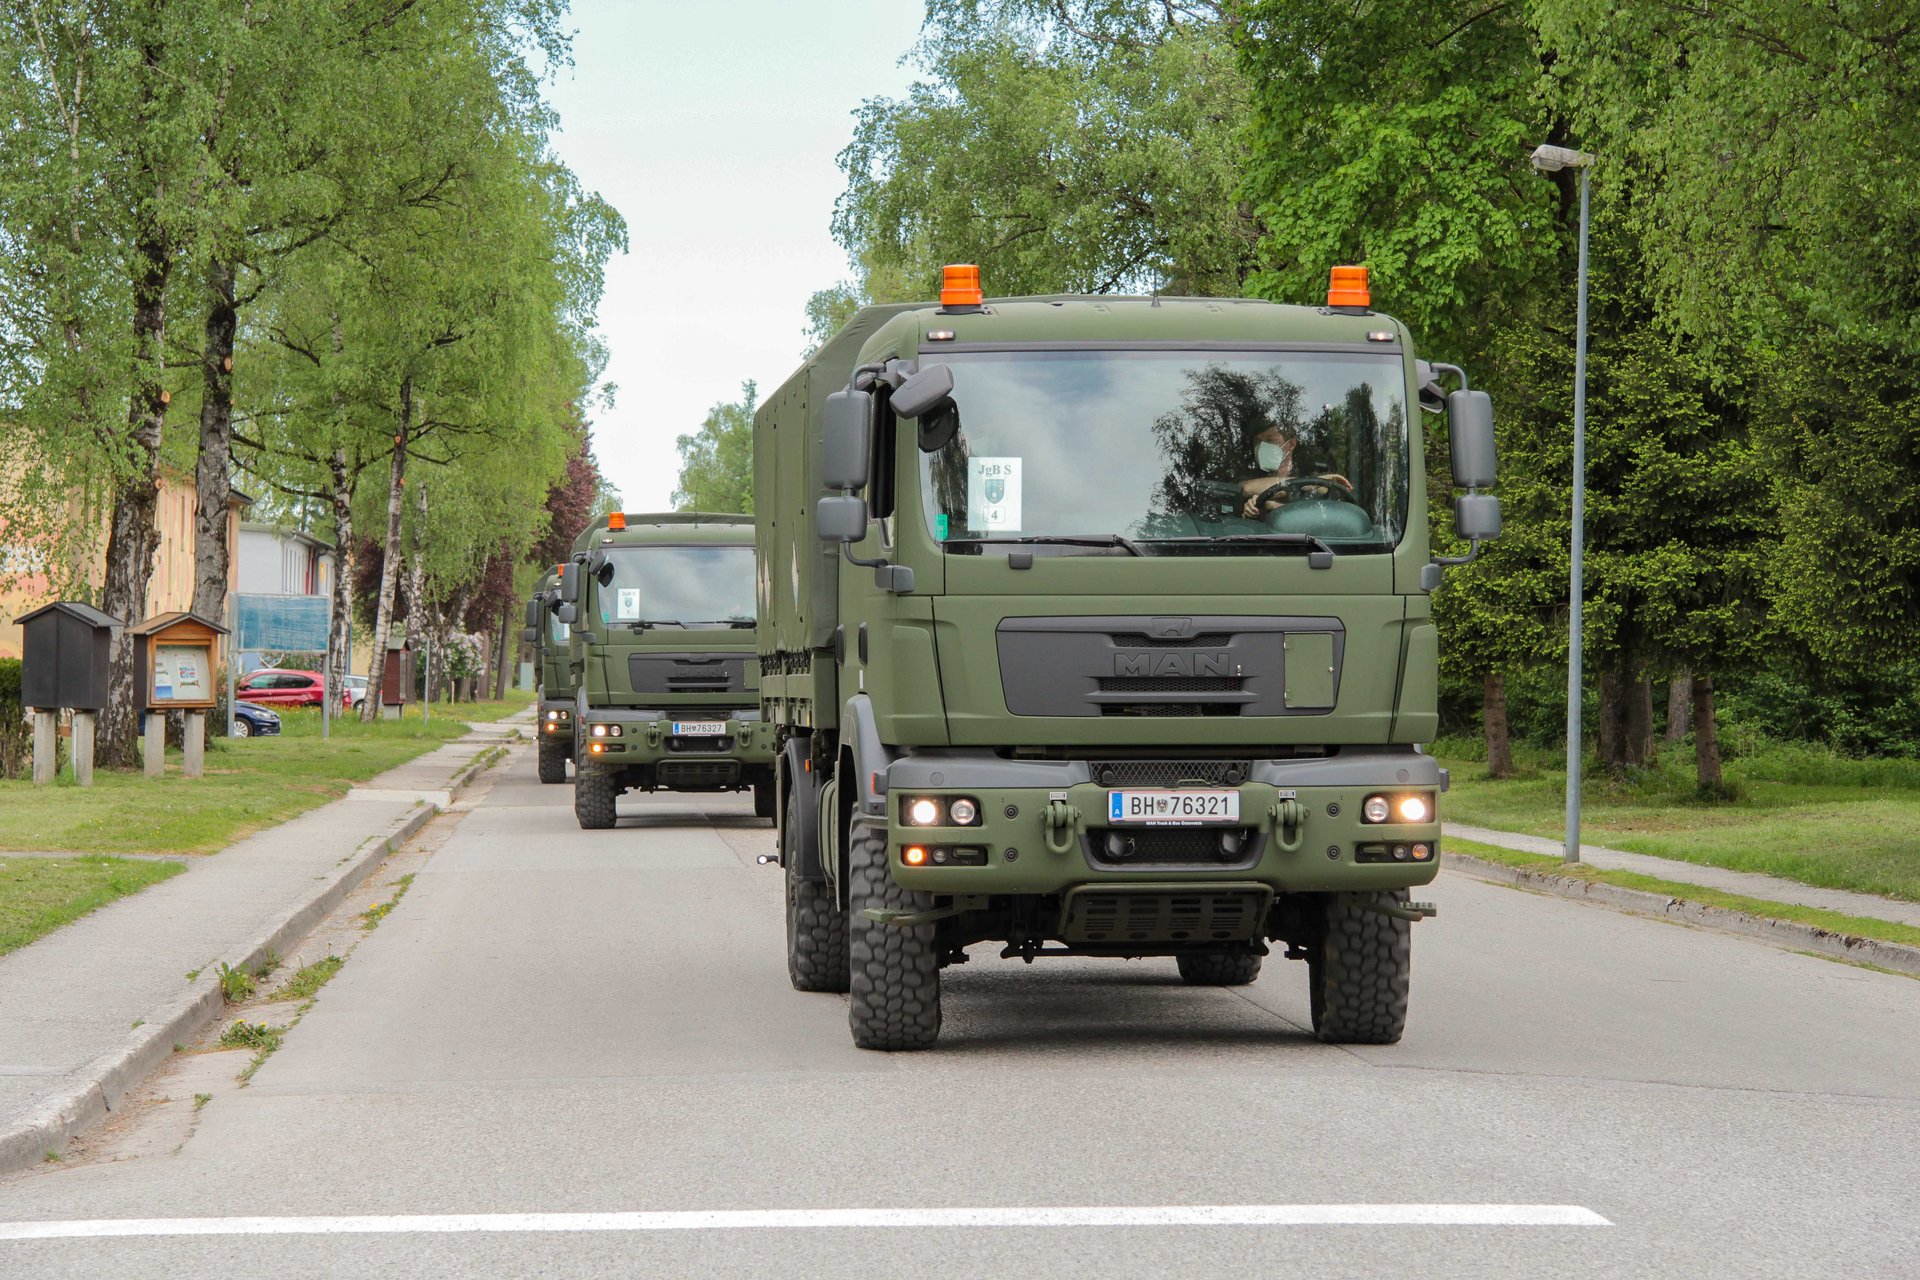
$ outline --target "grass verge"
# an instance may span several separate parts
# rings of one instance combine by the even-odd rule
[[[98,770],[92,788],[73,786],[68,775],[49,787],[22,781],[0,781],[0,850],[81,850],[91,853],[164,852],[211,854],[248,835],[287,820],[343,795],[351,787],[467,733],[465,716],[476,711],[495,718],[525,706],[524,698],[498,703],[460,704],[460,713],[362,723],[355,719],[335,719],[330,737],[322,739],[318,710],[289,710],[283,713],[283,735],[239,740],[218,738],[208,741],[205,777],[193,781],[182,777],[174,760],[166,777],[151,781],[138,771]]]
[[[112,901],[169,878],[186,869],[176,862],[95,856],[67,858],[12,858],[0,860],[0,955],[4,955]]]
[[[1655,766],[1618,783],[1600,774],[1582,786],[1583,838],[1588,843],[1693,863],[1774,875],[1808,884],[1920,902],[1920,761],[1896,759],[1852,760],[1795,744],[1763,743],[1724,767],[1736,798],[1712,802],[1697,795],[1689,753],[1669,747]],[[1465,754],[1473,745],[1455,740],[1434,747],[1453,777],[1444,808],[1450,821],[1556,839],[1564,829],[1565,773],[1549,751],[1517,750],[1518,777],[1489,779],[1482,763]]]
[[[274,1001],[291,1000],[310,1000],[338,972],[344,963],[343,957],[329,955],[321,960],[304,966],[289,977],[269,998]]]
[[[1521,852],[1450,837],[1445,842],[1443,850],[1509,866],[1544,871],[1563,877],[1652,893],[1705,906],[1741,912],[1758,917],[1790,921],[1834,933],[1920,947],[1920,928],[1894,922],[1744,896],[1630,872],[1600,869],[1584,864],[1566,865],[1557,857]]]

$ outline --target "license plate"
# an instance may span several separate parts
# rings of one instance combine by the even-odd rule
[[[710,737],[723,735],[726,731],[726,722],[722,720],[702,720],[698,721],[672,721],[671,731],[674,736]]]
[[[1236,790],[1116,790],[1109,792],[1109,822],[1113,824],[1186,825],[1239,822],[1241,797]]]

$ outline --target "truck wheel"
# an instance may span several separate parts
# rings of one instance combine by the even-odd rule
[[[1366,902],[1401,904],[1408,901],[1408,890],[1330,894],[1325,909],[1325,936],[1308,960],[1313,1029],[1318,1040],[1330,1043],[1389,1044],[1397,1042],[1403,1033],[1409,1001],[1411,922],[1366,909]]]
[[[1180,976],[1188,985],[1207,986],[1243,986],[1254,982],[1261,972],[1263,957],[1256,954],[1237,954],[1203,953],[1177,956],[1177,962]]]
[[[610,771],[596,767],[576,767],[574,807],[579,826],[583,829],[607,829],[616,825],[616,802],[619,790]]]
[[[538,745],[538,777],[542,784],[561,783],[566,782],[566,751],[563,743],[541,740]]]
[[[775,818],[775,805],[776,801],[774,784],[771,779],[753,782],[754,815],[759,818],[770,819]]]
[[[788,795],[785,822],[781,831],[786,893],[788,966],[791,984],[797,991],[843,993],[849,990],[847,916],[841,909],[832,885],[800,879],[788,833],[798,829],[798,796]]]
[[[934,946],[935,925],[900,926],[871,921],[863,914],[866,909],[918,910],[930,907],[930,895],[905,891],[894,882],[889,869],[884,828],[857,823],[848,834],[851,887],[848,923],[850,962],[850,1026],[857,1047],[890,1051],[930,1048],[936,1042],[941,1022],[939,971]]]

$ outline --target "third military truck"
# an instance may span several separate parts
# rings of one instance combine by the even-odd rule
[[[994,942],[1003,958],[1170,956],[1193,985],[1247,984],[1276,946],[1306,964],[1314,1030],[1325,1041],[1387,1043],[1401,1036],[1408,1004],[1411,922],[1433,909],[1408,899],[1439,867],[1441,769],[1417,747],[1436,733],[1437,652],[1429,601],[1447,562],[1429,547],[1422,411],[1447,417],[1459,531],[1473,550],[1498,531],[1491,406],[1456,367],[1421,363],[1405,326],[1371,309],[1362,268],[1339,268],[1325,307],[1178,298],[1050,297],[984,300],[971,268],[949,268],[941,302],[866,307],[765,402],[754,423],[762,700],[779,740],[779,861],[785,869],[790,980],[801,990],[848,992],[855,1043],[886,1051],[931,1046],[941,1027],[941,969]]]
[[[536,710],[538,726],[537,771],[541,783],[564,783],[567,779],[567,763],[573,758],[574,704],[569,667],[570,653],[569,627],[555,613],[554,606],[559,603],[558,586],[562,566],[556,566],[555,570],[545,575],[528,604],[523,638],[533,646],[539,697]]]
[[[760,817],[773,815],[772,735],[760,712],[754,605],[755,559],[751,516],[698,513],[629,514],[614,512],[583,531],[559,577],[557,617],[570,626],[569,672],[573,691],[575,810],[581,828],[614,827],[617,798],[625,790],[752,791]]]

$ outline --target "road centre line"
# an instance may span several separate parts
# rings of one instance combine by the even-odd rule
[[[819,1229],[1141,1227],[1312,1226],[1429,1226],[1582,1227],[1614,1225],[1594,1211],[1575,1205],[1482,1204],[1283,1204],[1089,1207],[991,1207],[726,1210],[116,1219],[0,1223],[0,1241],[190,1236],[529,1233]]]

